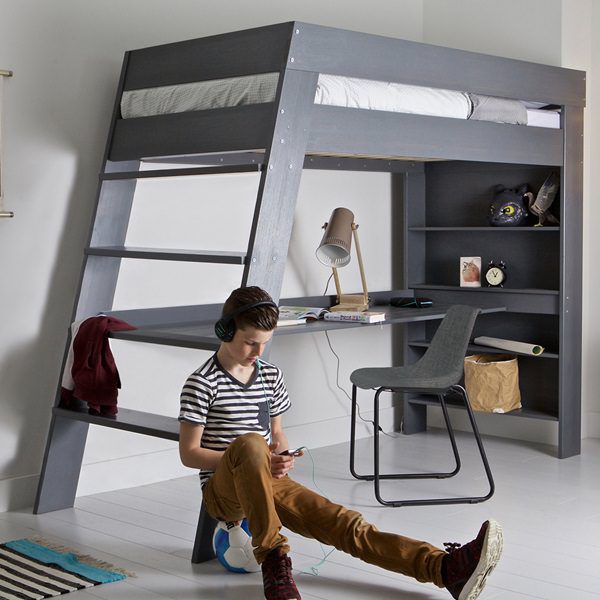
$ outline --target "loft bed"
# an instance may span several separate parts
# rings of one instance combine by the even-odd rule
[[[99,185],[98,198],[72,321],[103,312],[128,320],[138,330],[114,335],[123,339],[213,350],[218,344],[211,327],[221,305],[112,310],[121,259],[177,260],[240,265],[244,269],[240,285],[260,285],[279,300],[302,168],[387,172],[392,175],[395,270],[394,290],[375,293],[372,297],[384,301],[396,293],[433,296],[435,309],[427,309],[417,317],[390,310],[389,323],[405,323],[403,355],[409,360],[428,346],[429,323],[443,318],[445,305],[463,302],[483,307],[490,329],[479,334],[502,336],[511,328],[543,333],[552,352],[527,372],[527,391],[535,398],[531,409],[522,414],[559,422],[559,457],[580,453],[581,275],[583,120],[586,76],[583,72],[297,22],[292,22],[131,51],[125,54]],[[482,165],[493,165],[498,172],[516,177],[524,171],[541,179],[549,168],[560,171],[560,227],[525,228],[505,234],[523,240],[530,276],[536,278],[535,261],[545,268],[546,255],[538,244],[553,245],[551,276],[536,279],[536,289],[470,289],[469,293],[446,284],[444,268],[436,266],[445,246],[436,236],[451,236],[447,253],[458,257],[473,235],[489,247],[508,248],[504,232],[487,226],[442,226],[442,222],[428,223],[427,204],[447,218],[462,190],[481,178]],[[261,175],[248,247],[238,252],[129,248],[124,244],[136,183],[139,179],[253,171]],[[122,418],[114,421],[60,408],[57,393],[34,512],[45,512],[73,505],[89,423],[177,440],[176,419],[123,409]],[[414,432],[425,428],[425,400],[404,400],[404,432]],[[367,107],[352,99],[349,106],[317,103],[331,92],[322,88],[327,79],[335,89],[350,80],[351,87],[341,95],[366,99]],[[382,86],[394,88],[393,96],[418,96],[417,108],[389,104],[389,98],[375,101],[369,91]],[[448,96],[458,113],[422,114],[425,99]],[[473,119],[491,106],[496,113],[519,104],[512,123]],[[532,127],[527,109],[544,110],[559,122]],[[280,335],[342,327],[330,323],[281,329]],[[317,299],[296,299],[293,304],[315,304]],[[549,410],[539,408],[549,394]],[[150,170],[142,170],[142,163],[155,163]],[[438,277],[431,286],[420,283]],[[475,165],[467,174],[463,165]]]
[[[219,172],[262,169],[259,199],[249,246],[226,261],[244,264],[243,282],[253,281],[279,295],[301,168],[340,169],[405,173],[428,161],[475,161],[506,164],[542,165],[562,169],[562,194],[581,196],[580,142],[586,78],[583,72],[302,23],[292,22],[126,52],[116,100],[103,180],[209,173],[210,164]],[[176,163],[195,167],[139,172],[140,161]],[[433,100],[450,99],[441,116],[414,113],[439,110]],[[397,87],[391,98],[373,99],[371,91]],[[542,126],[526,126],[534,114],[545,115]],[[483,118],[499,118],[512,124],[473,119],[475,111]],[[342,90],[342,100],[331,98],[348,81],[352,88]],[[399,101],[391,110],[380,110]],[[91,249],[91,253],[102,254],[102,249]],[[365,104],[377,109],[356,108]],[[336,105],[350,101],[350,107]]]
[[[556,333],[549,337],[550,355],[559,362],[556,396],[576,398],[571,408],[562,400],[552,401],[550,410],[543,407],[544,399],[535,400],[535,410],[519,413],[566,423],[560,437],[561,457],[579,452],[581,301],[582,164],[583,109],[585,105],[585,72],[297,22],[292,22],[131,51],[125,55],[106,155],[105,183],[165,176],[259,170],[261,179],[248,247],[235,253],[128,248],[106,244],[105,236],[96,236],[86,251],[89,257],[145,258],[229,263],[243,266],[242,285],[258,284],[279,298],[302,168],[391,172],[401,206],[393,208],[394,250],[400,257],[393,287],[433,298],[442,305],[469,303],[491,310],[503,307],[511,313],[539,315],[541,325],[533,333],[547,329],[546,315],[557,318]],[[430,204],[451,220],[453,199],[444,190],[444,165],[456,165],[455,192],[461,192],[480,176],[464,172],[464,165],[493,165],[500,170],[498,176],[517,177],[523,171],[539,187],[549,170],[559,170],[561,183],[559,206],[561,227],[545,228],[511,246],[531,255],[526,261],[513,249],[514,259],[527,263],[520,277],[511,276],[518,289],[482,289],[467,296],[447,283],[456,272],[442,263],[444,254],[464,255],[461,227],[455,228],[447,248],[429,240],[446,228],[417,206]],[[124,338],[211,349],[219,342],[210,334],[214,307],[170,307],[113,312],[141,329],[117,335]],[[483,246],[506,252],[507,240],[486,223],[464,229]],[[547,274],[537,267],[535,253],[545,253]],[[110,285],[104,302],[93,307],[103,311],[112,303]],[[504,325],[498,319],[489,326],[501,337]],[[514,317],[514,331],[520,334],[522,319]],[[408,359],[420,344],[409,342]],[[139,170],[142,162],[153,163],[152,170]],[[420,416],[414,430],[423,429],[424,418]],[[429,195],[445,197],[443,206]]]

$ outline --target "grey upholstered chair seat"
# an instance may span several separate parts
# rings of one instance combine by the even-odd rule
[[[436,394],[444,392],[460,381],[460,375],[444,373],[438,375],[430,373],[421,362],[403,367],[391,367],[363,368],[355,370],[350,377],[352,383],[362,389],[371,389],[384,388],[392,390],[413,391]]]

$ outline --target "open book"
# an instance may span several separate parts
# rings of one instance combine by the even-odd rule
[[[310,321],[318,320],[323,318],[325,314],[329,312],[328,308],[297,306],[287,306],[283,305],[279,307],[279,320],[283,321],[295,319],[304,319]]]

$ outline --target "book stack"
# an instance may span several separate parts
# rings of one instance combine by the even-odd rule
[[[328,312],[324,315],[324,319],[330,321],[344,321],[362,323],[376,323],[385,321],[385,312],[365,311],[334,311],[332,312]]]

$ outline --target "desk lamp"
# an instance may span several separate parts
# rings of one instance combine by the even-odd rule
[[[337,295],[337,304],[331,307],[330,311],[366,311],[369,306],[369,300],[361,252],[357,232],[358,226],[354,221],[354,215],[349,209],[338,207],[332,213],[329,221],[322,226],[325,231],[321,242],[316,251],[317,259],[323,264],[332,268]],[[350,262],[352,237],[354,240],[362,284],[363,294],[342,294],[337,268],[346,266]]]

